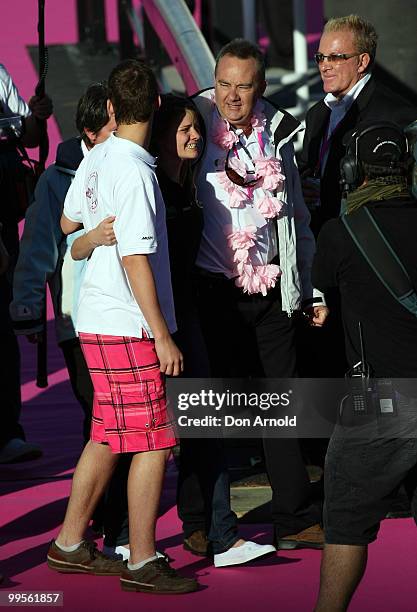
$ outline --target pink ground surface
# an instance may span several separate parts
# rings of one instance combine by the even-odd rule
[[[32,346],[22,341],[23,422],[29,439],[42,445],[45,456],[39,461],[0,468],[1,528],[0,572],[7,576],[1,590],[11,591],[34,590],[64,591],[64,610],[73,611],[131,610],[158,611],[173,609],[185,612],[193,610],[222,612],[240,608],[246,610],[279,610],[283,612],[296,612],[312,610],[317,590],[320,554],[314,551],[287,552],[245,567],[216,570],[205,560],[199,559],[181,549],[181,531],[175,508],[175,470],[172,464],[168,470],[157,533],[159,549],[165,549],[174,560],[174,565],[188,574],[196,573],[203,587],[198,593],[179,597],[121,593],[117,578],[60,575],[48,570],[44,562],[49,540],[56,534],[63,516],[70,487],[70,479],[81,445],[81,411],[73,399],[61,356],[55,345],[51,328],[49,358],[50,386],[44,391],[35,387],[35,355]],[[351,606],[352,612],[413,612],[417,610],[416,533],[411,520],[384,521],[378,542],[371,547],[367,574]],[[12,74],[23,96],[30,97],[37,78],[25,46],[36,43],[36,0],[16,0],[1,4],[2,33],[0,43],[0,62],[4,63]],[[57,1],[48,0],[46,37],[49,43],[74,43],[76,38],[75,0]],[[267,543],[272,538],[270,525],[242,526],[242,535]],[[116,37],[116,0],[106,0],[108,32],[111,39]],[[53,118],[49,123],[51,151],[55,151],[60,136]]]

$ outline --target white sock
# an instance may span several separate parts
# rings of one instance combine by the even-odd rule
[[[73,552],[79,548],[83,541],[71,546],[64,546],[55,541],[56,546],[60,549],[65,552]]]
[[[127,566],[129,570],[133,570],[132,571],[140,569],[149,562],[150,562],[159,558],[157,557],[159,556],[155,555],[142,561],[136,564],[131,564],[128,562]]]

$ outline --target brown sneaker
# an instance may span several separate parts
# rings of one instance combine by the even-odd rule
[[[144,592],[158,594],[180,594],[189,593],[197,590],[199,585],[195,579],[183,577],[173,569],[165,558],[160,558],[149,562],[144,566],[137,570],[130,570],[125,566],[120,579],[122,590],[129,591]]]
[[[184,538],[183,544],[183,548],[188,551],[195,555],[204,557],[208,555],[208,541],[205,530],[197,530],[192,533],[188,538]]]
[[[87,573],[95,575],[109,576],[120,575],[124,568],[123,562],[119,560],[115,560],[110,558],[97,549],[97,545],[93,542],[83,541],[77,550],[70,552],[63,551],[52,541],[49,548],[47,556],[47,564],[49,568],[62,573]]]
[[[278,548],[282,550],[289,550],[305,548],[322,549],[324,544],[324,532],[319,524],[316,524],[296,534],[290,535],[283,537],[278,540]]]

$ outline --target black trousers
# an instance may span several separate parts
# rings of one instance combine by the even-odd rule
[[[92,414],[94,391],[90,376],[82,351],[78,338],[74,338],[61,342],[59,345],[62,350],[67,369],[72,390],[84,413],[83,432],[84,443],[87,443],[90,437],[90,433]]]
[[[222,378],[245,377],[290,378],[296,376],[295,317],[289,317],[282,310],[279,283],[267,296],[243,294],[241,289],[235,287],[234,282],[223,277],[214,276],[201,271],[197,278],[197,294],[202,329],[208,352],[212,376]],[[267,470],[273,492],[272,505],[272,519],[277,537],[297,533],[321,520],[321,509],[311,501],[311,488],[298,439],[264,438],[263,443]]]
[[[20,355],[17,340],[11,326],[9,330],[0,330],[0,353],[2,361],[2,365],[0,369],[1,405],[1,414],[2,424],[0,432],[0,448],[12,439],[15,438],[25,439],[24,433],[19,421],[21,409],[20,376]]]
[[[16,213],[16,189],[13,179],[13,170],[14,158],[13,153],[5,157],[0,148],[0,218],[2,239],[10,257],[9,269],[0,278],[0,357],[2,365],[0,369],[1,405],[1,411],[2,425],[0,435],[0,448],[13,438],[25,439],[24,433],[19,421],[21,409],[20,376],[20,356],[18,343],[13,330],[9,312],[9,305],[12,300],[13,274],[19,251],[19,244],[18,227]]]
[[[237,518],[230,507],[230,487],[224,443],[222,439],[192,439],[182,438],[180,442],[180,454],[177,460],[178,471],[177,492],[177,507],[178,515],[183,524],[184,537],[188,538],[195,530],[206,530],[214,554],[224,552],[238,540]],[[183,296],[174,295],[178,328],[174,338],[183,353],[185,367],[184,378],[209,378],[210,371],[206,349],[198,315],[194,305],[195,299],[194,291],[185,300]]]

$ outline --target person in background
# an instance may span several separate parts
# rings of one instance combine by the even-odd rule
[[[316,235],[325,221],[339,216],[342,194],[342,187],[340,183],[340,163],[345,151],[342,139],[359,123],[365,121],[392,121],[404,128],[417,118],[417,109],[378,81],[373,74],[377,50],[378,36],[373,24],[356,14],[329,19],[324,28],[315,58],[323,84],[325,97],[309,109],[307,114],[302,153],[299,160],[300,172],[304,175],[303,190],[307,205],[312,204],[312,229]],[[311,177],[318,179],[314,184],[307,180]]]
[[[27,205],[26,185],[24,181],[24,171],[20,150],[24,147],[38,147],[41,134],[39,129],[38,120],[46,120],[52,113],[53,108],[51,100],[47,95],[41,98],[34,96],[26,103],[20,95],[16,86],[6,68],[0,63],[0,117],[1,121],[0,134],[0,190],[2,202],[0,210],[1,239],[9,255],[7,271],[0,276],[0,356],[2,364],[0,371],[0,383],[2,391],[1,413],[2,417],[2,425],[0,435],[0,464],[36,459],[42,455],[42,451],[38,445],[27,442],[20,422],[21,406],[20,375],[20,356],[18,342],[13,330],[9,312],[9,305],[12,300],[13,274],[19,250],[19,241],[18,222],[21,218],[22,209]]]
[[[340,408],[341,420],[333,432],[326,459],[324,520],[325,542],[321,567],[320,590],[315,612],[345,612],[365,572],[369,544],[376,540],[381,520],[385,517],[402,483],[405,488],[414,519],[417,523],[417,317],[394,297],[377,275],[365,256],[378,261],[375,241],[371,239],[369,249],[360,250],[341,219],[332,219],[325,224],[320,233],[312,272],[313,282],[324,291],[335,286],[340,287],[347,360],[351,369],[363,360],[360,339],[360,324],[367,366],[370,370],[374,396],[366,398],[366,414],[356,414],[346,397]],[[417,259],[413,229],[417,224],[417,205],[411,194],[407,179],[409,167],[406,138],[400,127],[387,122],[364,122],[356,126],[346,143],[347,159],[343,162],[345,181],[349,186],[346,215],[353,218],[366,212],[391,246],[408,274],[412,286],[417,288]],[[379,378],[383,380],[384,390],[380,396]],[[365,229],[363,225],[355,232],[358,237]]]
[[[311,214],[311,227],[316,237],[325,221],[339,216],[342,206],[342,188],[340,180],[340,162],[345,153],[343,139],[360,121],[393,121],[404,127],[417,118],[417,110],[394,92],[378,81],[373,72],[377,52],[378,36],[373,24],[358,15],[353,14],[329,19],[324,28],[315,58],[323,85],[324,97],[307,111],[303,147],[299,160],[299,167],[302,177],[303,195]],[[325,327],[318,329],[300,328],[298,349],[300,373],[305,377],[332,378],[343,378],[348,367],[345,350],[339,290],[336,286],[326,290],[326,301],[331,312]],[[309,441],[308,445],[316,457],[316,463],[321,464],[324,458],[326,443]]]
[[[116,126],[114,117],[109,118],[107,110],[108,91],[105,83],[92,83],[78,102],[75,121],[80,136],[68,139],[58,145],[55,164],[51,165],[41,176],[36,187],[33,201],[27,212],[13,284],[13,300],[10,306],[10,314],[16,335],[24,335],[32,342],[37,342],[42,334],[42,315],[45,284],[49,286],[54,309],[57,341],[63,353],[73,391],[84,412],[83,441],[88,442],[91,423],[93,388],[75,330],[76,314],[79,290],[86,262],[74,263],[70,256],[70,248],[73,241],[82,231],[67,237],[63,235],[60,224],[65,197],[78,167],[84,157],[92,147],[105,141]],[[104,243],[106,239],[106,221],[92,234],[96,243]]]

